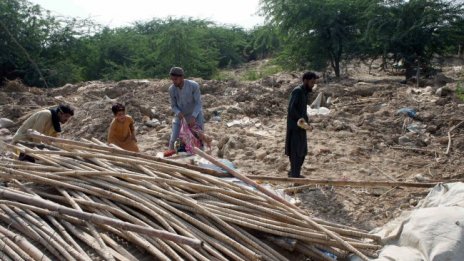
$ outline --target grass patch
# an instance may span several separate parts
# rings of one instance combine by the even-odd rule
[[[253,81],[267,77],[283,71],[283,69],[281,66],[270,63],[266,63],[260,67],[246,70],[241,77],[242,80],[249,81]]]
[[[462,82],[458,82],[457,84],[456,91],[456,97],[462,102],[464,102],[464,87],[462,86]]]
[[[243,74],[241,78],[244,80],[249,81],[254,81],[260,78],[261,78],[257,70],[255,69],[249,69],[251,70],[246,70]]]
[[[224,70],[220,70],[222,71],[219,71],[212,76],[212,79],[215,80],[223,81],[230,80],[235,80],[236,78],[232,71]]]
[[[255,81],[275,74],[285,71],[281,66],[277,65],[271,61],[267,61],[265,62],[257,62],[245,64],[241,67],[233,69],[224,69],[218,71],[210,78],[214,80],[225,81],[229,80],[244,81]]]

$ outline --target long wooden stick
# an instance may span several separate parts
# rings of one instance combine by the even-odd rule
[[[104,223],[99,223],[99,229],[116,235],[128,241],[134,246],[145,249],[157,259],[172,260],[184,258],[189,259],[248,260],[262,258],[275,261],[285,259],[276,255],[271,245],[261,239],[263,234],[301,239],[300,243],[307,247],[312,244],[319,244],[335,252],[339,249],[352,251],[349,245],[369,257],[369,249],[378,249],[378,239],[366,234],[367,232],[314,218],[301,218],[305,213],[301,210],[278,201],[256,189],[247,189],[236,183],[229,182],[193,169],[153,160],[134,155],[127,155],[119,149],[112,151],[90,147],[96,145],[108,148],[107,144],[85,140],[78,144],[52,143],[57,149],[53,151],[30,149],[20,146],[10,147],[14,152],[19,149],[37,159],[38,164],[25,164],[21,162],[0,162],[0,179],[5,180],[17,179],[25,183],[21,186],[24,196],[40,195],[46,199],[72,209],[68,199],[56,192],[61,189],[66,190],[72,200],[82,208],[84,213],[91,213],[141,226],[170,232],[190,238],[195,238],[205,241],[202,248],[194,249],[187,245],[135,233]],[[14,206],[27,211],[31,215],[38,214],[38,220],[52,215],[62,222],[68,221],[77,226],[72,228],[65,227],[75,235],[83,235],[90,240],[90,235],[85,223],[92,220],[75,217],[59,211],[38,207],[28,201],[28,205],[10,201],[2,201],[0,192],[0,201],[8,206]],[[124,256],[109,248],[116,259],[123,261]],[[94,242],[97,252],[103,248]]]
[[[314,227],[323,232],[345,247],[350,251],[354,253],[359,256],[362,260],[369,261],[368,257],[366,256],[347,242],[343,240],[337,235],[333,232],[320,225],[314,221],[310,218],[300,213],[300,210],[294,205],[285,200],[264,187],[258,184],[249,178],[236,171],[197,148],[194,148],[194,152],[204,158],[208,160],[214,164],[228,171],[232,175],[237,178],[249,185],[255,188],[264,194],[275,200],[280,203],[284,206],[295,215],[301,218]]]
[[[228,174],[210,169],[200,167],[189,164],[182,163],[171,160],[156,157],[142,153],[129,151],[117,148],[99,145],[91,143],[85,143],[77,141],[70,140],[46,136],[36,132],[28,132],[27,136],[44,142],[53,142],[87,147],[107,151],[107,152],[136,157],[164,163],[198,171],[212,175],[220,177],[228,177]]]
[[[20,247],[25,251],[33,258],[36,260],[51,261],[44,253],[22,236],[18,234],[16,234],[0,225],[0,233],[4,234],[7,236],[12,240]]]
[[[88,220],[94,223],[101,224],[106,224],[114,226],[124,230],[129,230],[169,240],[199,248],[203,244],[200,240],[177,235],[172,233],[147,227],[140,226],[99,215],[79,211],[59,205],[53,202],[40,199],[12,191],[12,190],[0,187],[0,196],[3,198],[14,200],[41,207],[64,214]]]
[[[461,121],[461,122],[450,128],[450,130],[448,132],[448,144],[447,149],[445,153],[447,156],[449,153],[452,141],[451,140],[451,132],[455,130],[457,128],[464,123],[464,121]]]
[[[250,175],[246,176],[253,180],[258,181],[264,181],[274,183],[283,183],[306,184],[326,185],[333,186],[341,186],[364,187],[395,187],[399,186],[404,187],[427,188],[433,187],[440,183],[440,182],[419,183],[415,182],[404,182],[382,181],[356,181],[334,180],[315,179],[303,178],[292,178],[282,177],[260,176],[254,176]]]
[[[438,154],[438,152],[434,150],[419,148],[412,147],[398,146],[392,146],[388,148],[400,150],[409,150],[421,152],[434,154],[434,155]]]

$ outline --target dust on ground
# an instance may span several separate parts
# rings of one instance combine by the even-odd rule
[[[459,97],[459,86],[463,73],[462,66],[444,67],[442,76],[420,83],[421,87],[411,84],[401,84],[402,77],[391,73],[379,72],[375,67],[370,75],[364,65],[352,65],[347,71],[350,78],[318,84],[315,93],[322,92],[333,100],[329,115],[311,117],[311,124],[315,129],[308,134],[309,154],[305,161],[302,174],[313,179],[339,179],[361,181],[405,181],[452,180],[464,178],[464,125],[451,132],[452,145],[448,155],[445,154],[449,143],[448,130],[464,119],[464,106]],[[231,79],[222,81],[194,79],[200,84],[207,131],[214,139],[212,155],[232,160],[242,172],[251,175],[266,175],[286,177],[289,169],[288,159],[284,154],[286,112],[289,94],[300,82],[301,73],[279,73],[251,83]],[[53,89],[41,89],[23,86],[19,81],[13,81],[0,88],[0,116],[15,121],[16,125],[1,131],[2,135],[13,134],[23,120],[34,111],[63,102],[71,103],[76,109],[76,114],[68,124],[64,125],[63,137],[72,139],[85,138],[96,138],[105,142],[109,125],[112,119],[111,105],[116,102],[125,103],[128,114],[135,119],[139,146],[143,152],[154,155],[166,149],[170,133],[172,116],[167,91],[171,81],[167,80],[128,80],[117,82],[106,82],[98,81],[67,85]],[[427,189],[395,188],[338,188],[325,187],[309,187],[296,194],[305,209],[318,218],[366,229],[382,225],[399,214],[403,210],[411,209],[428,193]],[[396,114],[398,110],[405,107],[414,108],[422,121],[413,121],[404,116]],[[214,112],[219,112],[221,121],[215,121]]]

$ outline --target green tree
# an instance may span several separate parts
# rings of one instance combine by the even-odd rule
[[[358,23],[362,13],[366,6],[368,1],[360,0],[289,0],[285,1],[279,0],[262,0],[262,9],[270,22],[274,25],[278,26],[283,34],[285,40],[282,61],[286,61],[290,66],[297,67],[312,67],[316,69],[324,69],[328,64],[332,67],[335,73],[336,77],[340,77],[340,64],[343,59],[349,57],[349,54],[354,53],[355,44],[360,34],[360,28],[358,28]]]
[[[169,19],[161,30],[157,36],[156,47],[156,60],[154,60],[156,74],[165,76],[171,66],[180,66],[185,68],[186,72],[190,76],[196,76],[205,78],[209,78],[215,71],[217,67],[217,49],[213,46],[209,45],[207,41],[208,39],[206,34],[209,22],[198,20],[177,20]]]
[[[416,74],[416,67],[426,71],[431,68],[432,61],[435,55],[443,55],[450,46],[463,42],[464,33],[463,18],[464,12],[462,4],[457,4],[452,1],[432,0],[396,0],[392,1],[383,1],[370,7],[366,13],[369,21],[367,26],[364,40],[370,48],[371,53],[383,57],[384,61],[398,62],[401,61],[405,69],[406,80]]]
[[[275,54],[280,51],[282,46],[281,41],[281,36],[279,32],[277,27],[268,24],[263,26],[255,27],[249,34],[248,47],[247,45],[248,60],[253,60],[266,58],[271,56]]]
[[[79,37],[89,34],[95,27],[94,23],[89,20],[79,20],[53,16],[47,11],[38,6],[24,0],[5,0],[0,2],[0,75],[1,79],[21,78],[26,84],[36,86],[57,86],[69,82],[74,82],[84,79],[82,66],[77,65],[75,60],[79,58],[71,55],[76,49]]]
[[[48,11],[25,0],[0,0],[0,79],[21,78],[26,84],[36,86],[59,86],[80,81],[104,79],[109,80],[118,80],[135,78],[166,77],[170,66],[183,66],[189,77],[198,77],[209,78],[220,68],[237,66],[251,59],[267,57],[275,53],[280,46],[277,31],[271,26],[248,31],[238,27],[221,26],[207,20],[189,19],[157,19],[147,22],[138,22],[130,26],[114,29],[101,27],[92,21],[51,15]]]
[[[24,0],[5,0],[0,2],[0,76],[2,80],[5,78],[10,79],[20,77],[34,84],[34,74],[38,80],[41,73],[37,65],[41,48],[46,43],[41,40],[45,37],[49,29],[48,14],[43,11],[38,5],[32,5],[28,2]],[[42,84],[46,84],[42,78]]]
[[[209,41],[213,47],[217,49],[218,55],[218,67],[222,68],[229,67],[235,67],[243,63],[247,59],[246,54],[244,51],[247,45],[247,34],[242,28],[234,27],[230,27],[232,28],[218,26],[210,27],[208,31]]]

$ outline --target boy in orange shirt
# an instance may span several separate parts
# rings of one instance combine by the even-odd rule
[[[114,144],[121,148],[126,150],[135,152],[139,152],[139,149],[137,145],[137,140],[135,136],[134,121],[130,115],[126,115],[125,106],[119,103],[112,105],[112,111],[114,115],[114,119],[111,123],[108,134],[108,144]]]

